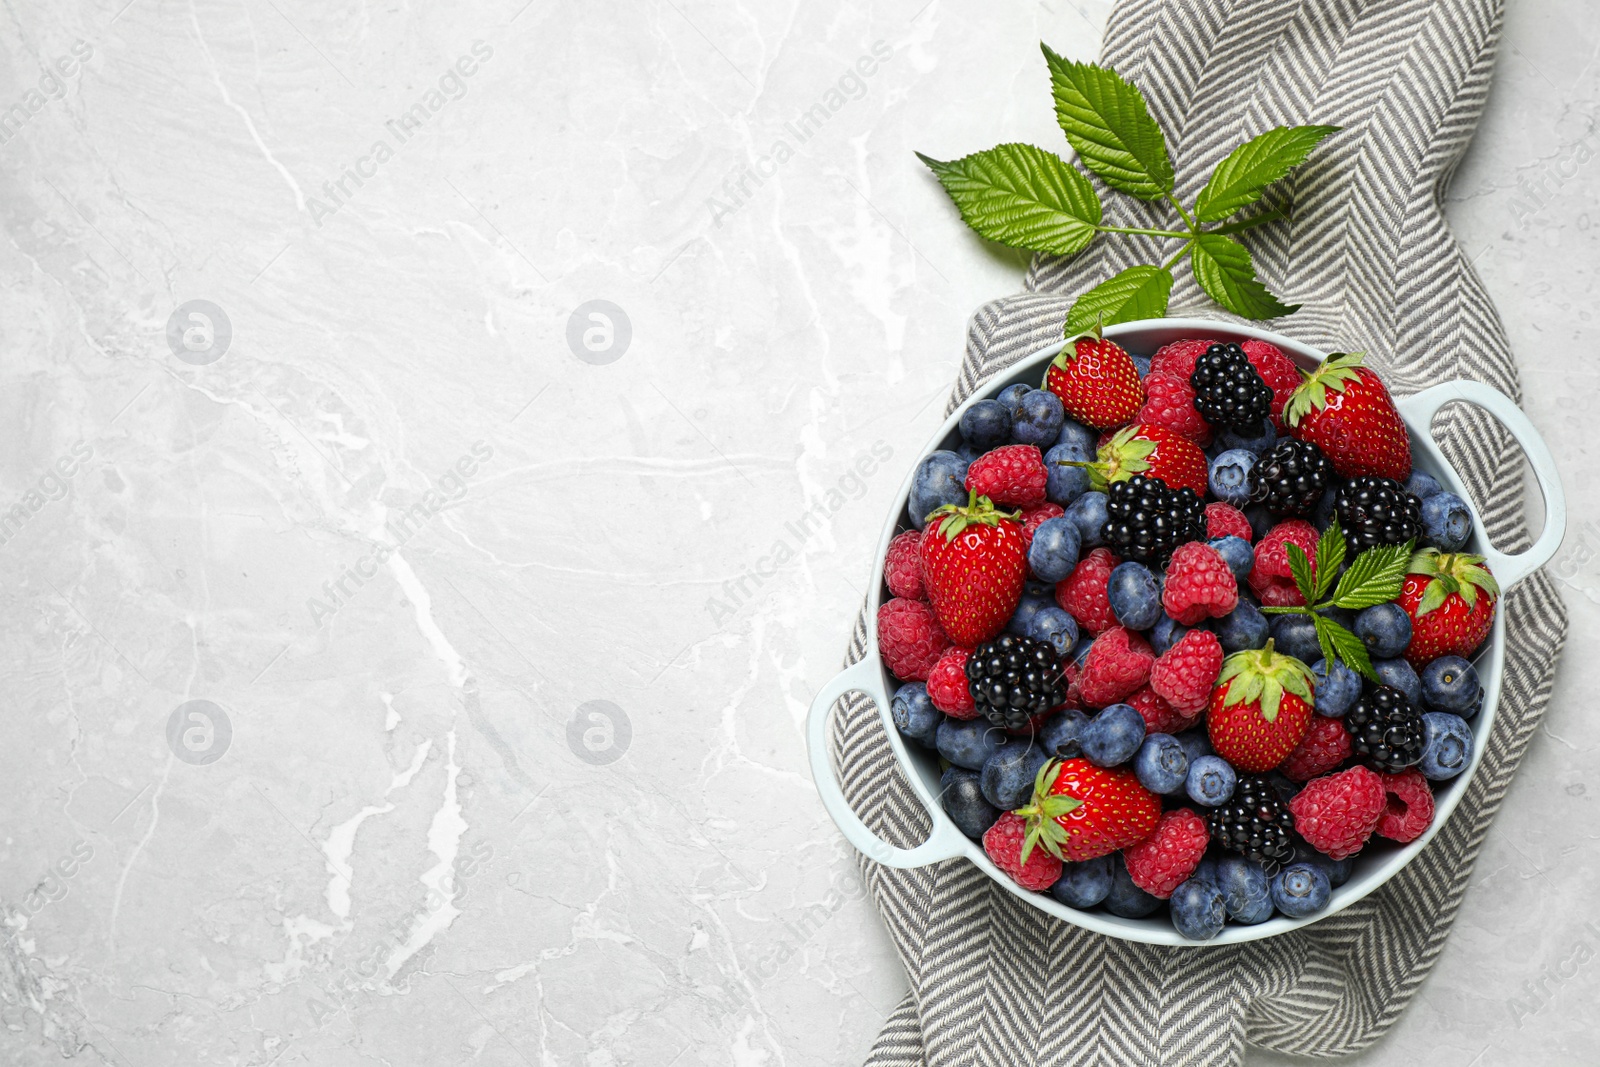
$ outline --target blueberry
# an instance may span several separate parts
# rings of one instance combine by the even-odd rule
[[[979,772],[990,756],[1006,743],[1007,736],[1003,731],[982,718],[964,721],[947,718],[936,727],[936,746],[940,755],[954,765]]]
[[[1073,663],[1081,668],[1093,643],[1093,635],[1086,632],[1080,634],[1079,642],[1074,646],[1069,655]]]
[[[1135,885],[1127,871],[1122,856],[1119,851],[1110,857],[1113,869],[1112,887],[1104,901],[1105,906],[1112,914],[1126,918],[1144,918],[1160,908],[1162,901]]]
[[[1419,768],[1425,777],[1434,781],[1449,780],[1465,770],[1471,759],[1473,748],[1473,736],[1470,728],[1460,716],[1446,712],[1427,712],[1422,715],[1424,742],[1424,749]]]
[[[1216,885],[1208,881],[1191,877],[1173,890],[1169,901],[1171,918],[1174,926],[1184,938],[1196,941],[1210,940],[1220,934],[1225,924],[1226,918],[1223,894]]]
[[[1017,636],[1028,636],[1028,629],[1032,623],[1035,615],[1046,608],[1057,607],[1057,603],[1052,596],[1044,597],[1024,595],[1007,624],[1006,631]]]
[[[1130,561],[1119,564],[1112,572],[1108,581],[1107,594],[1111,610],[1119,622],[1130,630],[1142,631],[1153,627],[1162,615],[1161,591],[1155,576],[1143,563]]]
[[[1236,921],[1245,924],[1257,924],[1271,917],[1273,913],[1270,879],[1261,865],[1241,855],[1229,853],[1218,859],[1216,865],[1216,880],[1227,914]]]
[[[1330,484],[1314,509],[1311,521],[1314,527],[1320,532],[1325,532],[1334,519],[1334,506],[1337,494],[1337,486]]]
[[[1147,735],[1134,758],[1133,768],[1140,784],[1153,793],[1165,795],[1179,792],[1184,786],[1188,770],[1188,758],[1179,742],[1171,734],[1156,733]]]
[[[1237,775],[1232,765],[1222,758],[1213,754],[1205,754],[1191,760],[1185,784],[1186,791],[1190,798],[1199,804],[1210,807],[1216,807],[1226,802],[1233,794],[1237,781]]]
[[[1442,490],[1422,502],[1421,511],[1425,541],[1446,552],[1455,552],[1465,546],[1473,527],[1471,513],[1464,501],[1455,494]]]
[[[1257,459],[1256,453],[1243,449],[1230,449],[1221,453],[1211,462],[1208,477],[1208,485],[1212,494],[1224,502],[1237,507],[1242,507],[1248,502],[1250,494],[1249,474]]]
[[[1400,656],[1409,644],[1412,636],[1412,623],[1409,615],[1398,603],[1390,602],[1368,607],[1357,614],[1352,628],[1355,635],[1363,641],[1371,659],[1390,659]]]
[[[984,454],[985,450],[976,447],[964,441],[954,449],[956,455],[969,466]]]
[[[1048,719],[1040,731],[1039,744],[1048,755],[1065,759],[1078,757],[1081,753],[1080,735],[1089,718],[1086,713],[1077,709],[1068,709]]]
[[[1043,581],[1030,576],[1024,583],[1023,596],[1054,601],[1055,593],[1055,583]]]
[[[1146,356],[1130,354],[1130,358],[1134,365],[1141,381],[1149,375],[1151,368],[1151,358]]]
[[[1216,860],[1208,856],[1204,856],[1196,866],[1190,877],[1194,879],[1201,879],[1209,882],[1214,885],[1219,885],[1216,872]]]
[[[1175,739],[1180,743],[1191,765],[1200,757],[1214,754],[1207,732],[1203,727],[1183,731],[1175,735]]]
[[[1044,390],[1032,389],[1022,395],[1017,408],[1013,413],[1012,440],[1018,443],[1033,445],[1042,449],[1051,448],[1058,439],[1064,420],[1063,403],[1052,393]]]
[[[1280,912],[1292,918],[1302,918],[1319,912],[1327,906],[1331,891],[1331,881],[1321,866],[1303,862],[1290,863],[1273,878],[1271,883],[1273,902]]]
[[[932,705],[924,683],[912,682],[901,686],[893,695],[891,703],[891,716],[900,733],[926,747],[935,748],[937,727],[944,717],[942,713]]]
[[[981,450],[989,450],[1009,442],[1012,431],[1012,417],[1004,404],[996,400],[979,400],[964,411],[959,421],[960,432],[967,443]]]
[[[1047,519],[1037,527],[1028,551],[1028,561],[1034,575],[1043,581],[1058,582],[1070,575],[1079,561],[1080,537],[1078,527],[1064,515]]]
[[[945,504],[965,504],[970,496],[964,485],[968,462],[953,452],[941,449],[930,454],[919,463],[913,479],[908,507],[910,523],[917,529],[923,529],[929,514]]]
[[[1150,633],[1149,640],[1153,650],[1159,657],[1180,641],[1190,628],[1184,626],[1164,613],[1156,621]]]
[[[1251,504],[1242,510],[1251,526],[1255,541],[1259,542],[1278,522],[1277,517],[1267,510],[1264,504]]]
[[[1419,674],[1423,706],[1432,711],[1452,712],[1465,718],[1474,715],[1481,703],[1481,684],[1475,667],[1464,658],[1452,655],[1440,657],[1428,663]]]
[[[1099,712],[1082,730],[1080,740],[1085,758],[1098,767],[1112,767],[1126,763],[1137,753],[1145,737],[1146,724],[1139,712],[1128,704],[1113,704]]]
[[[1013,422],[1017,420],[1021,413],[1021,400],[1023,396],[1034,390],[1034,387],[1026,383],[1019,383],[1007,387],[1000,392],[995,399],[1005,407]]]
[[[1224,651],[1229,654],[1250,649],[1262,649],[1271,635],[1268,619],[1254,604],[1241,598],[1234,611],[1210,624]]]
[[[1244,582],[1254,565],[1253,547],[1242,538],[1232,535],[1222,537],[1210,539],[1207,543],[1221,555],[1238,581]]]
[[[1230,428],[1222,428],[1215,438],[1223,450],[1239,449],[1248,451],[1259,457],[1272,449],[1277,440],[1277,434],[1270,419],[1263,419],[1258,426],[1244,433],[1238,432]]]
[[[1339,660],[1333,660],[1331,668],[1326,661],[1318,659],[1312,668],[1314,680],[1314,705],[1316,713],[1332,718],[1342,718],[1361,694],[1362,680],[1359,674]]]
[[[1383,659],[1373,661],[1372,666],[1382,685],[1390,686],[1403,692],[1414,706],[1421,704],[1421,685],[1419,677],[1413,667],[1405,659]]]
[[[1277,651],[1307,663],[1314,662],[1321,654],[1315,626],[1310,616],[1299,614],[1273,615],[1270,624],[1270,633]]]
[[[1080,535],[1080,550],[1085,552],[1104,543],[1103,530],[1107,520],[1107,497],[1105,493],[1091,491],[1084,493],[1066,507],[1065,517],[1073,520],[1078,527]]]
[[[1089,469],[1073,464],[1093,461],[1095,457],[1093,451],[1085,451],[1074,444],[1069,443],[1052,446],[1043,456],[1047,473],[1046,496],[1049,501],[1064,507],[1068,506],[1088,491],[1091,483]]]
[[[1038,610],[1032,615],[1022,636],[1050,644],[1058,656],[1066,656],[1078,640],[1079,630],[1076,622],[1068,612],[1053,604]]]
[[[1414,468],[1405,486],[1406,490],[1420,501],[1424,501],[1433,495],[1442,491],[1442,486],[1436,479],[1420,470]]]
[[[1072,445],[1089,458],[1093,458],[1098,448],[1099,432],[1071,419],[1065,419],[1057,440],[1057,445]]]
[[[982,794],[978,774],[953,765],[945,771],[941,779],[941,804],[951,819],[964,834],[973,839],[980,839],[999,817],[1001,810],[992,805]]]
[[[1048,758],[1044,751],[1035,745],[1027,743],[1011,743],[995,752],[985,763],[980,773],[980,787],[985,798],[999,809],[1012,810],[1024,806],[1032,796],[1035,777]]]
[[[1064,862],[1061,876],[1049,891],[1054,898],[1062,903],[1075,908],[1090,908],[1102,902],[1110,892],[1113,884],[1113,864],[1109,855],[1081,862]]]
[[[1320,868],[1328,877],[1331,886],[1336,888],[1347,881],[1353,869],[1354,859],[1349,857],[1337,861],[1317,850],[1297,835],[1294,838],[1293,854],[1288,862],[1309,864]]]

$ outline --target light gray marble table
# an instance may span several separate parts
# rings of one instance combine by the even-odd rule
[[[911,153],[957,154],[1005,139],[1057,143],[1035,42],[1094,56],[1107,4],[996,5],[918,0],[767,5],[492,2],[369,5],[276,0],[35,1],[8,6],[0,39],[0,291],[5,737],[0,753],[0,1063],[197,1064],[845,1064],[859,1061],[905,980],[806,771],[800,725],[810,694],[836,669],[887,502],[939,417],[971,309],[1018,286],[1023,261],[980,248]],[[1600,685],[1600,534],[1590,393],[1600,388],[1594,326],[1600,17],[1580,0],[1513,6],[1489,115],[1452,192],[1451,218],[1504,312],[1523,366],[1527,409],[1558,454],[1574,510],[1562,565],[1574,627],[1549,717],[1497,822],[1449,947],[1410,1013],[1363,1063],[1592,1064],[1600,974],[1592,692]]]

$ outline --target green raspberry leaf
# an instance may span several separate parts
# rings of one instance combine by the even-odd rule
[[[1065,333],[1069,336],[1077,336],[1097,326],[1165,316],[1174,279],[1170,269],[1154,266],[1135,266],[1123,271],[1082,294],[1074,303],[1066,318]]]
[[[1308,125],[1272,129],[1240,145],[1217,166],[1196,200],[1195,216],[1201,222],[1221,221],[1260,199],[1267,187],[1283,178],[1304,160],[1321,140],[1340,129],[1336,126]]]
[[[1399,595],[1408,571],[1413,542],[1402,545],[1379,546],[1360,553],[1339,581],[1333,594],[1333,604],[1338,607],[1359,610],[1396,599]]]
[[[1300,305],[1285,305],[1256,278],[1253,260],[1243,245],[1230,236],[1214,233],[1204,233],[1196,237],[1193,248],[1193,272],[1202,289],[1222,307],[1245,318],[1270,319],[1292,314]]]
[[[1292,576],[1298,589],[1307,605],[1316,604],[1315,594],[1316,590],[1310,563],[1303,550],[1297,545],[1289,542],[1286,546],[1286,552]]]
[[[1321,536],[1316,547],[1316,599],[1307,599],[1308,604],[1317,603],[1327,596],[1338,576],[1347,552],[1347,546],[1340,524],[1332,521]]]
[[[1050,71],[1057,121],[1085,167],[1100,177],[1109,187],[1145,200],[1159,200],[1174,188],[1173,170],[1163,132],[1150,114],[1142,93],[1131,83],[1108,68],[1069,61],[1040,44]]]
[[[919,153],[919,158],[932,170],[958,208],[964,221],[983,237],[1015,248],[1066,256],[1075,254],[1092,242],[1103,214],[1099,199],[1089,180],[1059,157],[1028,144],[1005,144],[949,162],[939,162]]]
[[[1351,632],[1332,620],[1319,616],[1314,616],[1320,644],[1324,631],[1337,657],[1352,669],[1373,682],[1382,684],[1376,674],[1364,643]]]

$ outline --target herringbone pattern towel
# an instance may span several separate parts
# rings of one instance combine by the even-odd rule
[[[1325,350],[1366,350],[1401,394],[1456,377],[1480,379],[1516,398],[1519,381],[1491,300],[1444,225],[1439,201],[1484,106],[1502,15],[1496,0],[1122,0],[1111,18],[1102,59],[1140,84],[1168,135],[1187,201],[1212,167],[1240,139],[1284,123],[1326,122],[1344,126],[1294,178],[1295,220],[1250,235],[1260,269],[1274,292],[1305,307],[1276,326]],[[1235,947],[1178,950],[1121,942],[1059,922],[1009,896],[963,859],[903,872],[862,860],[865,876],[907,970],[911,988],[886,1025],[868,1060],[878,1067],[1104,1064],[1116,1067],[1237,1063],[1245,1042],[1289,1053],[1330,1057],[1367,1048],[1395,1022],[1438,957],[1491,820],[1544,709],[1566,618],[1550,581],[1542,574],[1523,583],[1507,600],[1509,647],[1499,716],[1475,783],[1429,850],[1380,892],[1303,932]],[[984,306],[974,317],[952,409],[992,374],[1058,337],[1072,295],[1124,268],[1176,250],[1157,239],[1118,239],[1068,261],[1036,259],[1023,294]],[[896,770],[875,710],[857,696],[835,717],[834,752],[852,805],[883,838],[908,848],[925,838],[927,819]],[[1455,414],[1440,431],[1446,451],[1480,503],[1493,541],[1511,550],[1528,543],[1514,449],[1500,427],[1475,411]],[[1107,194],[1108,223],[1171,226],[1163,208]],[[1173,310],[1221,317],[1185,273],[1173,295]],[[865,618],[858,620],[849,659],[863,655]]]

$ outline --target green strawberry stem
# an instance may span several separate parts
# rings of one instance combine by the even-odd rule
[[[1065,860],[1060,846],[1065,843],[1068,835],[1059,822],[1059,818],[1081,807],[1084,802],[1078,798],[1051,794],[1049,790],[1063,762],[1058,758],[1052,758],[1042,766],[1036,776],[1032,798],[1028,804],[1013,813],[1025,819],[1026,830],[1019,860],[1025,865],[1035,845],[1041,845],[1055,858]]]
[[[1284,692],[1292,693],[1310,705],[1313,700],[1311,671],[1302,661],[1273,650],[1274,641],[1269,638],[1263,649],[1249,649],[1234,653],[1225,660],[1217,684],[1228,683],[1223,707],[1259,700],[1263,718],[1270,723],[1276,721]]]
[[[1467,553],[1444,553],[1432,548],[1425,548],[1411,556],[1407,573],[1432,577],[1417,608],[1418,617],[1427,614],[1443,605],[1451,594],[1458,594],[1469,609],[1475,606],[1480,591],[1491,597],[1497,597],[1501,591],[1498,583],[1485,565],[1485,556]]]
[[[975,490],[969,490],[969,502],[967,506],[948,504],[937,509],[928,516],[929,523],[939,519],[939,531],[947,540],[954,541],[957,536],[971,525],[998,526],[1001,519],[1018,520],[1021,514],[1015,512],[1007,512],[996,509],[988,496],[978,496]]]

